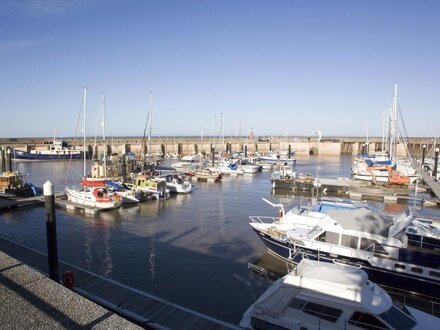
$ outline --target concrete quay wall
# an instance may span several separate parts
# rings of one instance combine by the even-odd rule
[[[328,155],[355,154],[360,153],[365,146],[366,139],[362,137],[339,137],[318,139],[317,137],[302,137],[268,138],[253,139],[232,137],[226,137],[222,139],[214,139],[195,137],[153,137],[149,143],[144,140],[143,151],[154,154],[161,152],[185,155],[204,152],[209,155],[213,146],[217,152],[234,151],[246,151],[251,154],[255,152],[268,153],[272,151],[288,150],[290,144],[292,151],[299,155],[314,154]],[[2,138],[0,142],[0,146],[26,150],[34,149],[39,150],[49,149],[53,138],[28,138],[12,139]],[[124,150],[140,154],[142,145],[142,137],[119,137],[106,141],[107,152],[121,154]],[[422,146],[426,145],[427,153],[433,146],[432,138],[410,138],[408,143],[401,143],[397,145],[397,155],[405,156],[407,148],[413,157],[419,157],[422,153]],[[86,142],[86,151],[103,153],[104,141],[96,141],[90,137]],[[380,151],[382,146],[382,138],[370,138],[369,151]],[[83,140],[65,139],[65,141],[79,149],[83,148]],[[151,145],[151,150],[147,149]]]

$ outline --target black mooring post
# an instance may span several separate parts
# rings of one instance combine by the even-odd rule
[[[9,168],[8,170],[12,172],[12,148],[10,147],[9,146],[7,150],[8,158],[8,164]]]
[[[43,191],[45,200],[46,220],[47,246],[48,253],[49,271],[49,276],[53,281],[59,282],[59,269],[58,265],[57,242],[56,225],[55,208],[55,204],[54,191],[53,184],[48,180],[43,186]]]
[[[435,152],[434,166],[433,175],[435,181],[437,177],[438,162],[439,150],[438,146],[435,150]]]
[[[125,150],[123,150],[122,155],[122,183],[125,183],[126,179],[126,157]]]
[[[5,152],[4,147],[2,147],[0,148],[1,150],[1,173],[5,172],[6,171],[6,167],[5,160],[6,162],[5,156]]]
[[[292,158],[291,157],[291,146],[289,143],[288,150],[288,159]]]
[[[247,144],[244,146],[245,150],[244,148],[245,152],[244,150],[245,156],[246,159],[247,157],[247,151],[248,147]]]
[[[426,144],[423,144],[422,149],[422,160],[421,165],[425,165],[424,164],[426,153]]]

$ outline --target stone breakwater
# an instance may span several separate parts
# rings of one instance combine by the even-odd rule
[[[267,137],[261,138],[227,137],[220,139],[193,137],[153,137],[149,143],[140,137],[119,137],[110,139],[105,142],[101,141],[95,142],[94,138],[86,138],[86,151],[91,152],[102,152],[104,147],[108,148],[106,152],[121,154],[125,151],[139,154],[142,148],[146,153],[156,154],[160,153],[186,155],[197,153],[211,154],[212,147],[217,152],[233,152],[242,151],[251,154],[255,152],[266,153],[273,151],[286,150],[290,148],[298,155],[316,154],[327,155],[358,154],[367,148],[366,137],[344,137],[320,138],[315,137],[291,137],[273,138]],[[22,150],[29,150],[33,149],[40,150],[48,149],[53,142],[53,138],[0,138],[0,147],[10,147]],[[405,156],[407,149],[413,157],[420,157],[424,144],[428,153],[433,144],[432,138],[410,138],[408,143],[398,143],[397,148],[397,155]],[[382,147],[382,138],[369,138],[368,151],[380,151]],[[62,139],[78,149],[83,149],[83,141],[70,138]]]

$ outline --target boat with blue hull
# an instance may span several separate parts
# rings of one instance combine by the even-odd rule
[[[280,214],[279,218],[263,217],[250,217],[252,221],[250,225],[270,251],[287,260],[298,263],[304,258],[331,263],[336,262],[362,267],[368,274],[371,280],[394,289],[403,290],[420,294],[437,299],[432,295],[440,290],[440,254],[437,248],[432,249],[418,246],[408,239],[407,228],[417,226],[414,215],[406,213],[393,217],[388,216],[363,204],[324,202],[319,202],[311,207],[303,207],[295,208],[284,214],[284,208],[280,204]],[[439,242],[434,240],[435,245]]]
[[[14,160],[33,161],[46,161],[58,160],[83,159],[83,152],[75,149],[69,148],[65,141],[54,141],[48,150],[34,150],[26,151],[14,149]]]

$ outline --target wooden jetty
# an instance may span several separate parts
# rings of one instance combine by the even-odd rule
[[[65,261],[59,260],[60,275],[71,270],[74,274],[74,291],[99,304],[144,326],[154,329],[220,329],[240,329],[239,327],[175,304],[160,298],[133,288],[106,277],[95,274]],[[42,272],[48,275],[48,257],[43,253],[19,243],[0,236],[0,250]]]

